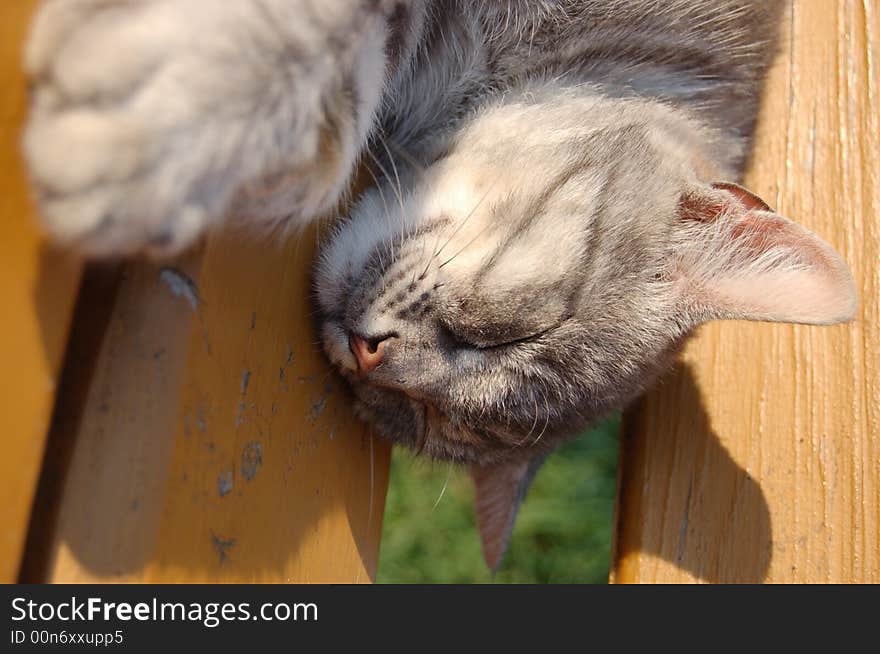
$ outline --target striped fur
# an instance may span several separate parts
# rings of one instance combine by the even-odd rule
[[[360,160],[376,179],[323,247],[315,276],[324,348],[358,396],[358,412],[385,436],[431,456],[473,465],[487,562],[494,567],[500,559],[520,500],[540,461],[562,441],[643,392],[667,368],[693,327],[720,317],[829,323],[851,318],[856,301],[848,270],[829,246],[735,185],[748,154],[764,74],[773,56],[781,3],[777,0],[216,0],[46,0],[35,23],[26,58],[35,93],[24,145],[46,226],[56,239],[93,254],[178,251],[231,213],[246,217],[256,230],[299,225],[336,206]],[[348,338],[385,339],[382,362],[359,376]]]

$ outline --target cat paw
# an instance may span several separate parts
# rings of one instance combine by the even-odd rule
[[[89,255],[125,254],[143,250],[156,254],[171,254],[184,248],[197,238],[209,220],[210,208],[198,199],[191,169],[172,160],[162,160],[149,147],[163,136],[152,129],[148,123],[105,114],[95,110],[72,110],[33,115],[25,136],[25,149],[44,227],[53,240],[74,247]]]
[[[121,254],[144,250],[166,255],[188,246],[200,233],[223,198],[223,189],[209,199],[206,186],[217,179],[217,171],[207,159],[196,117],[195,97],[185,92],[186,71],[177,57],[186,54],[186,35],[169,3],[112,3],[105,0],[56,0],[45,3],[37,15],[25,55],[26,69],[32,80],[32,107],[22,144],[46,231],[55,240],[92,255]]]
[[[232,209],[270,225],[294,217],[304,221],[336,204],[355,160],[367,114],[358,119],[352,97],[366,97],[362,88],[347,89],[341,67],[362,63],[365,53],[382,62],[379,22],[362,20],[347,0],[262,0],[255,2],[220,0],[47,0],[38,12],[24,58],[32,83],[32,107],[24,137],[24,150],[46,229],[52,238],[94,255],[140,252],[169,254],[185,248]],[[370,65],[363,87],[379,89],[383,67]]]

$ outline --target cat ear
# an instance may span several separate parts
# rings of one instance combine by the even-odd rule
[[[484,466],[471,465],[470,471],[475,487],[475,509],[485,563],[494,572],[499,567],[507,548],[510,536],[519,508],[538,469],[545,459],[545,455],[541,455],[530,460],[502,463]]]
[[[806,229],[773,212],[765,202],[743,187],[730,183],[715,183],[710,187],[687,193],[680,198],[678,209],[679,227],[676,232],[674,277],[684,280],[687,285],[687,302],[697,321],[719,318],[747,319],[815,324],[833,324],[853,319],[857,303],[854,283],[846,266],[830,245]]]

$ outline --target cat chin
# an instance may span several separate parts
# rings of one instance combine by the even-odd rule
[[[354,408],[356,416],[371,426],[379,436],[396,444],[404,446],[419,455],[438,460],[465,462],[472,458],[467,448],[451,446],[448,435],[451,430],[449,418],[429,402],[415,398],[404,391],[362,382],[353,375],[345,375],[357,398]],[[463,442],[468,439],[462,434],[459,439]]]
[[[400,391],[378,387],[372,384],[361,382],[354,373],[345,373],[344,375],[356,398],[354,410],[356,416],[374,428],[379,436],[393,442],[411,447],[416,447],[425,440],[426,428],[426,410],[424,405],[417,402]]]
[[[456,423],[432,402],[416,398],[403,391],[362,382],[355,375],[345,375],[357,398],[354,407],[355,415],[373,428],[379,437],[405,447],[420,457],[459,464],[483,466],[532,459],[537,455],[550,453],[556,439],[547,438],[541,442],[531,434],[490,434]]]

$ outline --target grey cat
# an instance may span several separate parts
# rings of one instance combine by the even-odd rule
[[[484,0],[343,1],[339,0],[56,0],[43,3],[26,55],[35,97],[24,145],[48,229],[56,238],[94,254],[177,251],[232,213],[264,228],[300,224],[338,204],[361,157],[377,179],[325,244],[314,273],[324,349],[357,394],[359,414],[384,436],[427,455],[469,465],[476,485],[477,512],[486,561],[494,569],[502,558],[519,504],[540,463],[561,442],[638,396],[669,367],[685,338],[704,321],[727,318],[829,324],[852,319],[857,298],[847,267],[824,241],[771,210],[762,200],[737,184],[747,157],[764,75],[775,51],[781,2],[741,0]]]

